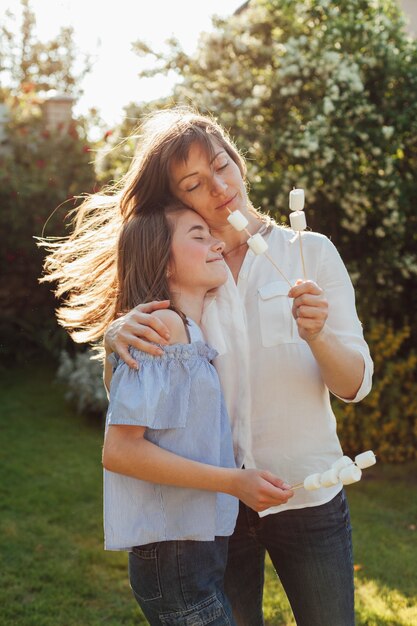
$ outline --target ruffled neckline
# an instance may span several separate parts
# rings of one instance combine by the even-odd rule
[[[154,343],[163,350],[164,354],[156,356],[132,347],[129,348],[130,355],[136,360],[141,362],[152,361],[160,362],[169,361],[175,359],[183,361],[189,359],[199,357],[210,361],[218,355],[218,352],[206,343],[202,341],[197,341],[187,344],[175,344],[166,346]],[[122,359],[114,353],[111,353],[107,358],[113,366],[117,366]]]

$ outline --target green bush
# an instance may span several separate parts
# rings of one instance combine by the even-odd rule
[[[65,235],[65,215],[77,202],[76,195],[93,189],[95,178],[90,151],[83,126],[75,121],[66,128],[58,128],[53,133],[45,127],[39,106],[30,94],[8,100],[10,119],[6,129],[7,135],[0,156],[0,230],[8,236],[0,251],[0,263],[6,279],[0,284],[0,316],[1,348],[3,354],[21,357],[46,349],[56,355],[67,342],[66,334],[58,328],[54,315],[54,310],[57,304],[48,286],[37,284],[42,271],[43,254],[37,247],[33,237],[43,235],[60,236]]]
[[[388,462],[401,462],[417,460],[417,352],[406,344],[410,334],[410,328],[406,326],[400,330],[394,330],[392,324],[375,322],[371,325],[368,339],[373,356],[375,369],[372,392],[358,404],[346,404],[336,399],[331,403],[338,419],[339,433],[343,449],[346,454],[353,455],[372,448],[380,460]]]
[[[67,351],[62,351],[59,360],[59,366],[57,372],[57,380],[65,384],[66,388],[65,398],[73,405],[79,414],[91,414],[102,417],[106,411],[108,403],[107,396],[103,382],[103,366],[101,360],[95,358],[91,351],[77,352],[73,357]]]

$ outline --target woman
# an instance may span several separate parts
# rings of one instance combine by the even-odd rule
[[[103,300],[113,297],[114,315],[122,314],[139,303],[159,298],[171,300],[170,310],[161,310],[155,313],[170,331],[170,340],[160,356],[152,356],[132,348],[130,356],[137,365],[133,371],[118,357],[111,357],[113,369],[103,451],[104,479],[104,525],[106,550],[128,550],[130,583],[136,599],[151,625],[187,623],[201,623],[223,626],[234,624],[230,605],[223,591],[228,539],[235,526],[239,498],[260,511],[292,497],[292,491],[269,472],[241,470],[235,466],[230,425],[216,370],[210,361],[217,353],[204,342],[199,325],[206,292],[214,290],[228,278],[222,254],[223,244],[211,235],[206,223],[199,215],[177,201],[166,206],[148,207],[147,211],[136,211],[122,224],[117,240],[117,290],[112,294],[99,294],[84,307],[75,306],[87,332],[93,313],[97,322],[105,309]],[[55,244],[47,260],[49,279],[51,270],[58,283],[73,280],[71,292],[77,301],[90,285],[91,255],[84,259],[86,232],[94,250],[95,229],[87,230],[82,207],[70,239]],[[61,320],[71,321],[71,302],[61,314]],[[95,205],[97,216],[103,203],[92,195],[89,206]]]
[[[228,279],[213,298],[206,298],[202,321],[203,331],[220,355],[215,359],[231,419],[237,467],[268,469],[292,485],[300,482],[310,473],[323,471],[342,454],[330,401],[330,392],[347,402],[359,402],[370,391],[373,366],[355,309],[354,294],[349,276],[335,247],[325,236],[310,232],[303,233],[303,251],[308,280],[298,281],[303,269],[293,231],[279,226],[253,208],[245,187],[245,162],[226,133],[213,119],[182,108],[154,113],[142,126],[140,142],[122,204],[127,215],[136,206],[145,206],[161,193],[170,193],[205,219],[213,235],[225,242],[223,254],[229,270]],[[238,625],[256,626],[263,623],[262,596],[265,554],[267,550],[289,599],[297,624],[309,626],[349,626],[354,624],[353,559],[348,507],[341,485],[312,492],[299,489],[291,500],[273,507],[261,516],[241,501],[236,529],[230,540],[225,590],[232,603],[234,616]],[[146,305],[113,322],[105,335],[106,351],[115,350],[129,365],[128,345],[156,354],[158,349],[147,342],[164,344],[170,332],[152,313],[153,305]],[[230,211],[239,210],[247,217],[249,234],[261,233],[268,243],[270,260],[247,250],[247,233],[234,230],[227,220]],[[274,263],[291,282],[291,289],[276,271]]]

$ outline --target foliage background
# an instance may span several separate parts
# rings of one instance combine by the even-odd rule
[[[217,116],[248,160],[252,202],[286,224],[288,212],[288,190],[294,187],[305,187],[308,226],[332,238],[346,264],[357,293],[357,306],[375,362],[374,389],[368,398],[356,406],[333,400],[344,450],[350,453],[372,446],[383,460],[400,461],[417,457],[416,355],[417,321],[413,314],[417,306],[417,218],[415,193],[417,178],[417,45],[405,33],[403,14],[394,0],[301,0],[251,0],[227,20],[217,20],[215,32],[202,36],[196,54],[186,55],[174,39],[167,53],[160,53],[139,40],[135,45],[138,54],[148,56],[150,68],[143,76],[176,70],[180,79],[171,98],[144,105],[131,103],[119,135],[123,137],[134,131],[134,121],[153,108],[179,103],[190,104]],[[124,143],[100,161],[102,178],[123,170],[133,144]]]
[[[137,53],[152,55],[158,64],[148,74],[176,69],[181,77],[171,100],[195,104],[201,110],[214,113],[249,159],[249,179],[255,204],[286,221],[288,212],[288,191],[294,187],[305,187],[309,226],[332,238],[347,264],[359,294],[358,306],[366,316],[389,317],[401,326],[409,306],[415,309],[417,276],[415,190],[417,162],[417,45],[405,35],[403,16],[393,0],[347,0],[342,3],[331,0],[258,0],[247,3],[239,13],[228,20],[217,20],[217,31],[202,37],[197,55],[187,57],[174,40],[168,54],[160,55],[141,42],[136,43]],[[134,107],[128,113],[134,117]]]
[[[41,236],[43,231],[54,236],[66,235],[65,217],[69,209],[74,208],[81,189],[87,191],[93,189],[95,176],[84,128],[81,122],[74,122],[67,128],[50,131],[45,127],[36,95],[30,93],[23,97],[8,100],[10,119],[7,128],[7,150],[0,157],[0,228],[7,236],[6,244],[0,249],[0,261],[7,279],[0,284],[0,332],[7,340],[1,344],[3,356],[28,359],[45,350],[55,355],[58,349],[68,344],[66,335],[58,329],[54,317],[56,302],[49,287],[37,283],[42,271],[43,253],[37,250],[34,237]]]
[[[74,70],[76,55],[71,28],[62,28],[54,40],[42,42],[35,37],[35,17],[28,0],[22,0],[22,20],[17,34],[11,30],[12,15],[4,14],[0,23],[0,104],[6,113],[0,144],[0,229],[6,236],[0,251],[0,267],[5,279],[0,284],[0,352],[4,359],[27,361],[46,352],[57,357],[59,349],[69,344],[66,334],[58,328],[54,316],[56,303],[49,287],[37,283],[42,271],[43,254],[37,249],[34,237],[41,236],[44,230],[46,235],[59,236],[65,235],[65,216],[78,202],[76,196],[93,190],[96,178],[87,135],[88,120],[80,119],[50,129],[46,122],[43,109],[44,102],[58,90],[74,97],[80,94],[79,82],[89,69],[88,60],[77,74]]]
[[[127,169],[138,139],[131,135],[141,117],[154,108],[186,103],[213,115],[225,126],[248,161],[253,204],[285,224],[288,212],[288,190],[294,186],[306,188],[308,226],[329,236],[340,251],[356,289],[358,310],[375,363],[374,389],[360,405],[345,405],[333,399],[343,446],[348,454],[371,446],[385,460],[400,462],[417,457],[416,355],[417,320],[413,314],[417,304],[417,240],[415,196],[417,173],[417,43],[406,35],[403,17],[394,0],[249,0],[229,19],[215,19],[215,31],[202,35],[196,52],[188,56],[173,38],[164,54],[139,41],[134,43],[137,53],[149,59],[149,69],[142,76],[177,71],[178,82],[170,98],[146,103],[131,103],[126,106],[126,119],[119,128],[109,129],[94,146],[86,139],[89,126],[97,119],[75,120],[68,128],[52,133],[45,128],[40,103],[65,73],[68,93],[79,94],[79,81],[73,69],[74,53],[67,28],[54,41],[43,44],[35,40],[29,0],[22,0],[25,9],[20,46],[10,39],[3,25],[4,48],[0,49],[0,74],[11,79],[0,93],[10,112],[7,135],[0,157],[0,227],[9,234],[0,259],[8,279],[0,285],[0,322],[2,351],[12,357],[51,351],[58,364],[63,346],[73,354],[61,356],[61,370],[68,379],[68,395],[81,410],[102,413],[106,404],[105,397],[92,391],[101,381],[95,364],[89,365],[88,358],[80,357],[57,326],[53,314],[55,303],[47,287],[37,285],[42,257],[33,240],[57,206],[62,205],[47,224],[46,235],[62,235],[65,231],[64,215],[78,202],[76,196],[119,178]]]

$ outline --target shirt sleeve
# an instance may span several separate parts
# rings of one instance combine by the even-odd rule
[[[324,289],[329,304],[329,308],[327,324],[343,343],[360,353],[364,362],[364,374],[361,386],[353,399],[348,399],[335,395],[344,402],[359,402],[368,394],[372,387],[373,364],[369,349],[363,335],[363,329],[356,310],[354,289],[350,277],[338,251],[334,245],[328,238],[324,236],[320,266],[318,276],[318,285]]]
[[[138,361],[139,369],[135,370],[131,368],[123,361],[119,359],[116,366],[111,383],[109,405],[107,413],[107,424],[117,424],[143,426],[152,429],[159,429],[182,428],[186,426],[190,394],[190,373],[187,361],[176,358],[170,358],[164,357],[150,357],[145,360]]]

